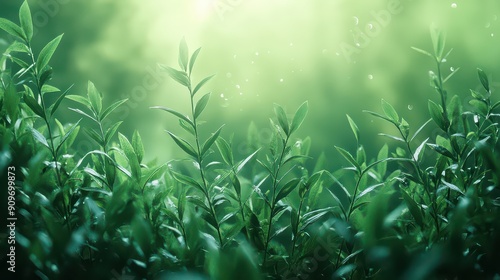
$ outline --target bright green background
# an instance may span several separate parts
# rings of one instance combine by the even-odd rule
[[[120,0],[31,0],[30,4],[37,30],[34,40],[37,49],[60,33],[66,33],[52,64],[55,70],[54,85],[63,88],[76,84],[72,94],[84,94],[87,80],[92,80],[103,93],[105,103],[109,104],[117,99],[130,98],[128,104],[112,116],[114,121],[125,120],[121,131],[129,137],[136,128],[144,138],[148,159],[158,158],[163,161],[180,154],[164,130],[180,131],[174,118],[162,112],[147,109],[151,106],[161,105],[187,112],[188,99],[186,91],[157,70],[157,62],[177,67],[177,47],[182,37],[186,38],[191,51],[203,47],[194,74],[196,81],[212,73],[218,74],[205,89],[213,93],[209,107],[203,118],[208,121],[205,131],[211,131],[225,122],[224,135],[235,134],[236,152],[239,157],[244,156],[246,131],[252,120],[258,125],[261,141],[269,140],[269,119],[272,115],[273,102],[281,104],[291,113],[305,100],[309,101],[310,113],[297,137],[312,136],[314,157],[324,150],[330,158],[329,165],[341,165],[332,146],[337,145],[353,150],[355,144],[345,116],[349,114],[361,128],[361,140],[372,156],[386,139],[376,135],[380,131],[393,132],[382,122],[362,113],[363,109],[379,111],[382,97],[394,105],[414,130],[427,120],[427,98],[437,99],[437,95],[429,86],[428,71],[435,67],[430,59],[410,49],[411,45],[430,50],[429,26],[434,23],[447,34],[447,47],[455,48],[444,68],[445,76],[453,69],[462,68],[448,83],[449,94],[467,97],[469,88],[479,88],[475,67],[481,67],[491,76],[493,87],[497,89],[500,30],[500,4],[497,0],[477,1],[445,1],[425,0],[377,1],[309,0],[286,1],[242,0]],[[22,1],[0,0],[0,16],[17,21],[17,12]],[[63,110],[58,117],[73,122],[79,118],[75,113]],[[88,149],[88,143],[83,135],[75,144],[79,149]],[[4,48],[9,38],[2,32],[0,48]],[[360,31],[369,35],[367,40],[356,35]],[[65,101],[66,106],[78,106],[70,101]]]

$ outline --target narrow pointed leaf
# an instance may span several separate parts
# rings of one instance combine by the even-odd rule
[[[46,147],[50,149],[49,145],[46,138],[37,130],[33,128],[32,127],[31,131],[35,139],[39,142]]]
[[[206,77],[199,82],[195,87],[193,91],[193,96],[200,90],[203,85],[204,85],[216,75],[212,75],[207,77]]]
[[[209,137],[205,142],[202,147],[201,156],[202,156],[207,152],[217,139],[223,127],[222,125],[218,130]]]
[[[194,125],[191,120],[181,113],[169,108],[160,106],[155,106],[153,107],[149,107],[152,109],[159,109],[165,111],[174,115],[178,117],[187,123],[192,127],[194,128]]]
[[[172,138],[177,145],[184,151],[189,155],[195,158],[199,157],[198,156],[196,151],[191,144],[190,144],[185,140],[168,131],[167,132]]]
[[[60,35],[47,44],[41,51],[37,60],[37,69],[39,73],[47,66],[52,57],[60,42],[63,36],[64,35]]]
[[[359,164],[350,153],[346,150],[340,147],[336,146],[335,147],[340,154],[348,161],[359,171],[361,170],[361,168]]]
[[[179,57],[178,62],[179,60],[179,66],[185,71],[187,71],[188,57],[188,47],[185,38],[182,38],[182,39],[179,45]]]
[[[350,126],[352,130],[357,142],[359,142],[359,129],[355,122],[352,119],[349,115],[346,115]]]
[[[71,127],[64,135],[58,145],[56,149],[56,154],[59,151],[62,146],[68,139],[72,134],[78,126],[81,120],[81,119]]]
[[[190,59],[189,64],[189,73],[191,73],[195,63],[198,55],[201,50],[201,48],[198,48],[198,49],[194,51]]]
[[[210,98],[210,93],[208,93],[201,97],[200,99],[196,104],[194,112],[194,119],[197,119],[198,117],[203,111],[206,107]]]
[[[79,103],[85,106],[89,109],[90,109],[90,103],[87,98],[84,97],[79,95],[67,95],[66,98]]]
[[[33,27],[32,18],[29,6],[27,1],[23,1],[25,2],[21,5],[19,12],[19,17],[22,30],[23,30],[26,37],[26,41],[30,42],[32,38],[33,34]]]
[[[103,120],[116,109],[121,105],[128,101],[128,97],[127,99],[125,99],[117,101],[108,107],[102,112],[100,117],[101,121]]]
[[[109,143],[111,138],[113,137],[116,132],[118,128],[123,122],[124,121],[119,121],[111,126],[111,127],[107,129],[105,136],[105,143]]]
[[[394,122],[399,124],[399,117],[396,111],[388,102],[383,99],[382,100],[382,108],[386,116]]]
[[[88,93],[88,98],[93,109],[96,113],[97,116],[100,115],[102,108],[102,98],[100,93],[95,86],[90,80],[88,83],[87,95]]]
[[[231,166],[233,165],[234,161],[233,154],[230,146],[224,138],[219,137],[215,142],[222,157],[225,163]]]
[[[300,127],[304,120],[308,112],[308,102],[306,101],[299,107],[295,113],[294,118],[293,116],[292,122],[290,128],[290,133],[292,133],[298,129]]]
[[[145,152],[142,140],[140,135],[137,130],[136,130],[133,135],[132,140],[132,144],[134,151],[137,156],[138,162],[141,163]]]
[[[8,20],[3,18],[0,18],[0,29],[1,29],[13,36],[17,37],[21,39],[24,39],[24,33],[23,29],[11,21]]]
[[[280,105],[276,104],[274,106],[274,110],[280,126],[283,130],[287,136],[290,135],[290,128],[288,120],[286,114],[284,110]]]
[[[297,186],[300,181],[300,179],[296,178],[297,179],[292,179],[292,180],[288,182],[281,188],[276,197],[276,202],[288,196]]]
[[[66,96],[66,95],[73,86],[72,84],[66,91],[61,94],[53,105],[50,114],[50,116],[53,116],[58,108],[62,101]]]
[[[490,91],[489,82],[486,74],[483,70],[478,68],[477,70],[478,72],[479,79],[485,90],[488,92]]]
[[[169,76],[176,81],[182,85],[189,87],[190,85],[189,79],[185,72],[180,71],[172,68],[168,66],[162,65],[160,63],[159,67],[165,71],[166,71]]]
[[[24,101],[33,112],[37,115],[43,118],[45,118],[45,115],[43,109],[37,102],[33,97],[27,94],[24,94],[23,97]]]
[[[406,191],[402,190],[401,189],[401,193],[410,212],[413,217],[418,225],[421,227],[425,226],[424,225],[422,213],[417,203],[408,195]]]

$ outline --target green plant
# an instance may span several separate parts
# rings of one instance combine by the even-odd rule
[[[382,113],[366,112],[393,125],[397,135],[380,133],[394,142],[383,145],[374,158],[369,158],[361,141],[362,133],[354,120],[348,115],[347,120],[356,141],[355,152],[334,146],[349,166],[333,171],[323,169],[324,155],[314,160],[309,154],[312,139],[296,137],[307,114],[308,102],[301,104],[290,119],[282,106],[274,105],[274,117],[270,122],[273,138],[268,145],[255,141],[258,128],[250,126],[248,137],[253,150],[241,158],[234,152],[233,137],[224,138],[222,127],[210,133],[205,131],[200,117],[210,101],[210,93],[199,96],[212,75],[193,84],[193,70],[200,48],[190,55],[184,39],[179,46],[179,70],[161,65],[171,77],[187,89],[190,111],[188,115],[167,107],[155,107],[176,117],[186,136],[167,131],[174,143],[187,154],[188,159],[175,159],[163,164],[145,160],[145,148],[137,130],[130,139],[118,131],[122,121],[108,126],[105,121],[127,100],[117,100],[105,108],[102,95],[92,82],[88,83],[86,96],[68,94],[49,84],[53,71],[48,64],[61,40],[61,35],[49,43],[38,53],[31,48],[32,24],[28,3],[24,2],[20,10],[20,26],[6,19],[0,19],[0,27],[14,38],[0,62],[0,140],[0,180],[16,181],[16,245],[17,279],[67,279],[115,279],[128,276],[148,279],[367,279],[499,278],[500,271],[496,264],[499,258],[500,217],[499,102],[495,100],[485,71],[477,70],[483,91],[471,90],[471,99],[464,104],[458,96],[449,97],[445,85],[456,71],[443,78],[442,63],[451,53],[444,54],[445,37],[433,28],[431,32],[434,54],[416,48],[436,63],[437,73],[430,72],[431,85],[438,94],[439,102],[429,101],[430,119],[412,133],[412,126],[386,101],[382,100]],[[56,116],[66,98],[80,107],[68,109],[84,118],[73,124],[64,124]],[[84,123],[86,136],[97,145],[81,155],[71,147]],[[423,136],[430,125],[440,130],[437,136]]]

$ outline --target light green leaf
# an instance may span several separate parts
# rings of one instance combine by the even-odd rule
[[[290,133],[292,133],[298,129],[300,127],[304,120],[308,112],[308,103],[307,101],[303,103],[302,103],[295,113],[290,127]]]
[[[102,106],[102,99],[101,94],[97,89],[94,84],[90,81],[88,81],[88,87],[87,92],[90,103],[93,110],[96,114],[94,115],[98,116],[101,114]]]
[[[61,94],[53,105],[50,112],[50,116],[53,116],[58,108],[62,101],[66,96],[66,95],[73,86],[72,84],[66,91]]]
[[[121,105],[128,101],[128,99],[125,99],[117,101],[105,109],[102,113],[100,117],[101,121],[103,120],[117,108]]]
[[[132,144],[134,151],[137,156],[138,162],[141,163],[145,152],[142,140],[140,135],[137,130],[136,130],[133,135],[132,140]]]
[[[168,131],[167,132],[172,138],[177,145],[188,154],[193,157],[197,159],[198,155],[196,151],[191,144],[190,144],[185,140]]]
[[[81,120],[81,119],[71,127],[64,135],[58,145],[56,149],[56,153],[58,153],[63,144],[65,143],[75,130],[75,129],[79,127],[80,126],[78,126]]]
[[[138,180],[139,181],[141,177],[141,168],[139,163],[138,158],[132,146],[129,141],[123,134],[119,133],[118,134],[120,145],[128,160],[131,169],[132,177]]]
[[[201,50],[201,48],[198,48],[192,55],[189,62],[189,73],[191,73],[193,68],[198,55]]]
[[[215,142],[223,159],[225,163],[231,166],[234,164],[234,160],[232,151],[230,146],[228,142],[223,138],[219,137]]]
[[[182,39],[179,45],[179,55],[178,59],[179,65],[184,71],[187,71],[188,57],[188,47],[185,38],[182,38]]]
[[[111,138],[113,137],[116,132],[118,128],[123,122],[124,121],[119,121],[111,126],[111,127],[107,129],[105,136],[105,143],[109,143]]]
[[[299,178],[295,178],[285,184],[279,191],[276,197],[275,202],[277,202],[286,197],[296,188],[300,181],[300,179]]]
[[[161,64],[159,64],[159,67],[165,71],[166,71],[169,76],[182,85],[187,86],[185,87],[190,87],[190,82],[188,77],[186,73]]]
[[[384,112],[387,117],[388,118],[394,122],[394,123],[399,124],[399,117],[395,109],[387,102],[383,99],[382,100],[382,108]]]
[[[283,130],[287,136],[290,135],[290,128],[288,120],[286,114],[284,110],[280,105],[276,104],[274,104],[274,110],[280,126]]]
[[[215,74],[213,75],[209,75],[211,76],[206,77],[198,83],[195,87],[193,91],[193,96],[199,91],[204,84],[205,84],[215,76]]]
[[[29,6],[27,1],[23,1],[25,2],[21,5],[19,12],[19,17],[21,25],[22,30],[23,30],[26,37],[26,41],[29,42],[31,41],[33,34],[33,26],[31,14]]]
[[[67,95],[66,98],[79,103],[83,105],[89,109],[91,109],[90,102],[85,97],[77,95]]]
[[[359,171],[361,171],[361,168],[357,161],[354,158],[348,151],[340,147],[336,146],[335,147],[340,154],[347,160]]]
[[[39,142],[46,147],[50,149],[49,145],[46,138],[37,130],[33,128],[32,127],[31,131],[35,139]]]
[[[217,139],[224,125],[222,126],[206,140],[202,147],[201,156],[203,156],[210,148]]]
[[[24,39],[24,31],[19,26],[12,22],[6,19],[2,18],[0,18],[0,29],[1,29],[13,36],[17,37],[21,39]]]
[[[420,53],[430,57],[433,58],[433,56],[428,52],[419,48],[414,47],[410,47],[414,50]]]
[[[194,119],[197,119],[198,117],[203,111],[208,103],[208,102],[210,98],[210,93],[208,93],[201,97],[200,99],[197,103],[195,107],[194,114]]]
[[[489,82],[486,74],[483,70],[478,68],[477,70],[480,81],[484,88],[487,92],[490,92]]]
[[[156,106],[152,107],[149,108],[153,109],[159,109],[165,111],[174,115],[178,117],[187,123],[192,127],[194,128],[194,125],[192,121],[186,116],[181,113],[169,108],[160,106]]]
[[[346,115],[350,126],[352,131],[353,131],[355,137],[357,142],[359,142],[359,129],[355,122],[352,119],[349,115]]]
[[[42,50],[39,55],[36,65],[38,73],[41,73],[43,69],[47,66],[52,57],[60,42],[63,36],[64,35],[60,35],[54,39],[47,44]]]

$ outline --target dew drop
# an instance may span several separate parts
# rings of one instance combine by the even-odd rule
[[[245,82],[248,82],[249,81],[248,77],[246,80],[245,78]]]
[[[337,55],[335,56],[340,56],[340,53],[338,52],[334,53]]]
[[[372,80],[373,79],[373,75],[369,74],[368,77],[368,79]]]
[[[243,95],[243,92],[240,92],[239,94],[240,96]]]
[[[408,110],[411,110],[409,111],[413,110],[413,104],[412,106],[411,104],[407,106]]]
[[[373,28],[373,24],[369,23],[371,24],[368,24],[369,31],[370,30],[374,29]]]
[[[454,67],[450,67],[450,71],[454,72],[455,70],[455,68]]]
[[[360,43],[358,43],[354,44],[358,47],[360,47]]]
[[[221,107],[225,107],[223,108],[229,107],[229,102],[228,98],[225,98],[222,100]]]
[[[237,55],[235,53],[233,56],[233,59],[236,59]]]
[[[255,55],[258,56],[259,56],[259,52],[255,52]]]
[[[283,82],[285,80],[282,78],[278,81]]]
[[[452,3],[451,6],[451,8],[457,8],[457,4],[456,3]]]
[[[221,98],[224,98],[224,94],[222,92],[220,95]]]
[[[488,22],[485,24],[485,28],[489,28],[491,25],[491,24],[492,23]]]
[[[293,45],[293,43],[290,43],[289,46],[292,47]]]
[[[227,78],[231,78],[232,77],[232,73],[228,72],[226,75]]]
[[[237,84],[236,87],[238,89],[242,88],[240,86],[240,85]]]
[[[491,33],[490,36],[493,37],[494,37],[494,33]]]
[[[358,25],[359,21],[358,17],[354,16],[353,15],[353,19],[352,17],[354,25]]]
[[[251,64],[254,64],[254,61],[251,61]]]

